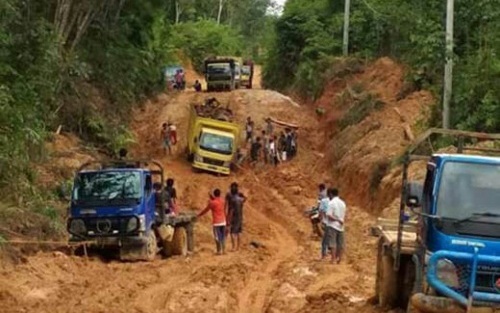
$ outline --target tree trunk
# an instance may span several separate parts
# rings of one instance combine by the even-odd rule
[[[219,6],[217,18],[217,24],[220,24],[221,17],[224,3],[226,1],[222,0],[219,0]]]
[[[180,17],[182,12],[179,2],[179,0],[176,0],[175,3],[175,12],[176,10],[175,24],[178,24],[180,21]]]

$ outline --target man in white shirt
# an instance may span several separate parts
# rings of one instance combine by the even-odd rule
[[[325,239],[328,244],[328,246],[331,250],[332,262],[340,263],[344,248],[344,223],[346,208],[344,201],[339,198],[337,189],[328,189],[327,193],[330,200],[326,213],[326,224]]]

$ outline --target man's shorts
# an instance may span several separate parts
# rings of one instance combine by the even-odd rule
[[[241,219],[235,219],[231,221],[230,228],[230,233],[233,234],[240,234],[242,231],[242,223]]]
[[[222,243],[225,241],[226,227],[227,226],[213,226],[213,231],[215,240],[220,243]]]
[[[344,232],[339,231],[335,229],[332,227],[327,226],[325,231],[325,235],[327,240],[328,247],[331,249],[335,249],[342,250],[344,249]]]

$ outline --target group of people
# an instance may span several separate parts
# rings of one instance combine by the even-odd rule
[[[276,166],[280,163],[292,158],[297,154],[297,133],[295,129],[287,128],[278,135],[275,131],[273,123],[270,117],[266,119],[265,129],[262,130],[260,136],[255,134],[255,122],[248,116],[245,128],[246,136],[246,142],[250,144],[250,156],[253,163],[263,160],[266,163]]]
[[[176,145],[177,143],[177,130],[176,125],[171,122],[167,122],[169,123],[164,123],[162,124],[161,133],[161,139],[163,146],[163,147],[165,154],[172,154],[172,145]]]
[[[224,199],[222,199],[220,189],[215,189],[209,193],[209,199],[208,204],[205,209],[198,214],[198,218],[211,211],[212,215],[212,220],[213,232],[216,245],[216,253],[219,255],[225,254],[225,247],[226,237],[229,232],[231,239],[232,251],[237,251],[240,247],[240,235],[243,229],[243,205],[247,200],[244,194],[239,191],[239,185],[234,181],[230,186],[230,191],[226,194]]]
[[[324,184],[320,184],[318,198],[320,215],[323,228],[323,237],[321,243],[321,260],[325,259],[330,254],[332,263],[340,263],[344,250],[345,245],[344,240],[344,229],[346,210],[346,204],[339,196],[339,191],[335,188],[327,188]]]

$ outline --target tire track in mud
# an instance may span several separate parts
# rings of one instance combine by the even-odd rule
[[[270,301],[270,295],[277,285],[281,283],[281,278],[277,276],[277,272],[281,264],[293,260],[293,258],[298,252],[300,247],[297,239],[290,227],[296,227],[296,224],[287,217],[279,213],[279,209],[286,208],[287,213],[293,212],[297,208],[292,204],[276,189],[267,189],[259,186],[258,194],[267,194],[269,198],[264,199],[270,204],[274,203],[275,208],[267,208],[266,212],[256,211],[252,205],[247,208],[259,213],[258,214],[260,220],[271,224],[275,234],[274,241],[276,248],[271,261],[266,264],[265,268],[258,272],[251,273],[250,279],[244,290],[240,295],[238,304],[239,312],[266,312],[266,307]]]

